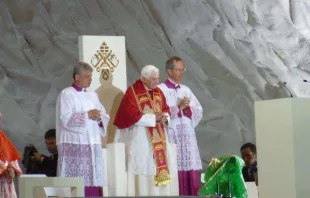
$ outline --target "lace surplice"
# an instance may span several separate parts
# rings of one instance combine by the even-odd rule
[[[202,165],[200,156],[195,132],[195,128],[199,123],[202,118],[203,109],[197,99],[188,87],[181,85],[179,89],[171,89],[167,87],[164,83],[163,83],[158,86],[163,92],[166,98],[167,103],[170,107],[171,115],[171,120],[169,125],[167,134],[170,142],[177,144],[177,154],[178,170],[186,171],[193,170],[198,170],[202,169]],[[186,96],[186,97],[190,98],[190,103],[189,107],[192,114],[190,118],[183,113],[178,106],[178,101]]]
[[[56,114],[56,127],[57,134],[56,136],[59,156],[58,157],[58,175],[68,177],[84,177],[84,186],[105,186],[105,184],[102,149],[101,144],[101,136],[105,136],[109,120],[109,115],[107,115],[105,109],[101,104],[95,92],[77,92],[74,88],[70,87],[63,90],[59,96],[57,101]],[[97,121],[92,120],[88,118],[88,110],[97,109],[101,111],[101,119],[102,125]]]

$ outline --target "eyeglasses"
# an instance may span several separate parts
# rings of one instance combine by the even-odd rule
[[[186,68],[182,68],[184,69],[171,69],[178,72],[185,72],[186,70]]]

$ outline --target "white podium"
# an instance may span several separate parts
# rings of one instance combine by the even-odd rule
[[[20,177],[18,182],[19,190],[19,197],[22,198],[46,198],[49,196],[46,188],[43,187],[53,187],[48,189],[48,191],[56,191],[55,187],[56,188],[62,188],[67,187],[71,188],[71,189],[69,194],[73,197],[83,197],[84,195],[84,182],[82,178],[76,178],[54,177],[30,177],[24,176],[26,177]]]
[[[255,117],[256,139],[258,159],[258,180],[259,184],[258,189],[259,193],[259,197],[266,198],[282,197],[297,198],[304,198],[310,196],[310,187],[309,189],[310,178],[308,172],[310,165],[309,151],[310,149],[310,99],[300,98],[287,98],[285,99],[259,101],[255,102]]]
[[[44,198],[50,196],[57,196],[61,195],[72,196],[76,197],[77,196],[81,197],[84,196],[84,183],[83,178],[59,177],[47,177],[44,175],[24,175],[19,178],[19,190],[20,198]],[[103,191],[104,197],[113,196],[128,196],[129,192],[134,191],[134,189],[131,189],[128,184],[128,173],[126,169],[125,143],[112,143],[107,145],[107,148],[102,148],[103,158],[102,167],[105,171],[105,178],[107,186],[103,187]],[[172,196],[179,196],[178,179],[178,173],[177,171],[171,171],[171,182],[168,190],[167,195]],[[175,170],[177,170],[177,160],[176,145],[171,143],[171,148],[173,156],[172,157]]]

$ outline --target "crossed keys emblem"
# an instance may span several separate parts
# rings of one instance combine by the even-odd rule
[[[118,66],[119,62],[119,60],[110,48],[105,42],[103,42],[100,47],[98,51],[97,49],[97,53],[94,54],[90,62],[91,62],[91,64],[96,70],[96,71],[101,73],[104,80],[108,80],[111,72],[112,73],[113,73],[115,68]]]

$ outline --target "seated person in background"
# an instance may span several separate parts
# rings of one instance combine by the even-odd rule
[[[246,183],[247,182],[255,182],[257,186],[258,184],[257,163],[257,156],[256,149],[256,145],[251,143],[246,143],[240,148],[241,156],[245,163],[245,167],[242,170],[243,177]]]
[[[44,174],[49,177],[55,177],[57,172],[58,150],[57,151],[56,138],[56,130],[54,129],[49,129],[45,134],[45,140],[48,151],[53,155],[49,156],[46,156],[38,152],[37,151],[33,145],[27,146],[25,149],[23,163],[27,170],[26,173],[29,174]],[[30,155],[30,163],[26,162],[27,155]],[[31,150],[31,151],[26,152],[27,148]]]

